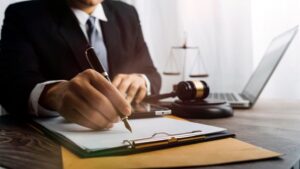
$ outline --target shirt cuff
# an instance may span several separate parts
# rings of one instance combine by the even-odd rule
[[[39,104],[39,99],[46,85],[47,85],[64,81],[66,80],[54,80],[52,81],[48,81],[41,83],[37,84],[32,91],[30,95],[29,102],[29,113],[35,116],[57,116],[59,115],[58,112],[50,110],[49,110],[45,108],[40,105]]]
[[[3,116],[8,114],[3,107],[2,108],[0,104],[0,116]]]
[[[151,95],[151,84],[149,80],[145,74],[141,74],[141,75],[144,79],[146,81],[147,95],[147,96]]]

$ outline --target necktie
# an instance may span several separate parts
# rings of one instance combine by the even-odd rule
[[[102,33],[100,27],[100,30],[97,30],[95,24],[99,24],[100,23],[95,21],[97,21],[95,17],[91,16],[90,17],[87,21],[86,26],[87,24],[87,33],[90,45],[93,47],[94,47],[95,52],[99,60],[102,64],[104,68],[107,72],[109,71],[108,67],[107,52],[104,42]]]

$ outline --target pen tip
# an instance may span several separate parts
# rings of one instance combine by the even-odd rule
[[[125,127],[128,129],[132,134],[132,130],[130,126],[129,125]]]
[[[132,129],[130,125],[129,124],[128,120],[126,120],[128,119],[124,120],[125,127],[132,133]]]

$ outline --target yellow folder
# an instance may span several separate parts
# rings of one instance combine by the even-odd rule
[[[279,157],[281,154],[255,146],[238,140],[233,138],[224,139],[206,142],[171,148],[148,152],[130,155],[122,156],[87,158],[80,158],[70,152],[66,149],[62,148],[63,163],[64,169],[80,169],[84,168],[86,169],[109,168],[151,168],[174,167],[202,166],[224,164],[247,161],[258,160]]]

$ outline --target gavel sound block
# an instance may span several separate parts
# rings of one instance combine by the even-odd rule
[[[206,99],[209,94],[209,88],[206,82],[202,81],[185,81],[178,83],[172,92],[164,94],[148,96],[145,100],[147,102],[157,102],[158,100],[176,96],[181,100],[177,100],[173,103],[164,105],[172,110],[172,114],[182,117],[187,118],[201,118],[208,119],[217,118],[221,118],[233,116],[233,110],[229,103],[220,100]]]

